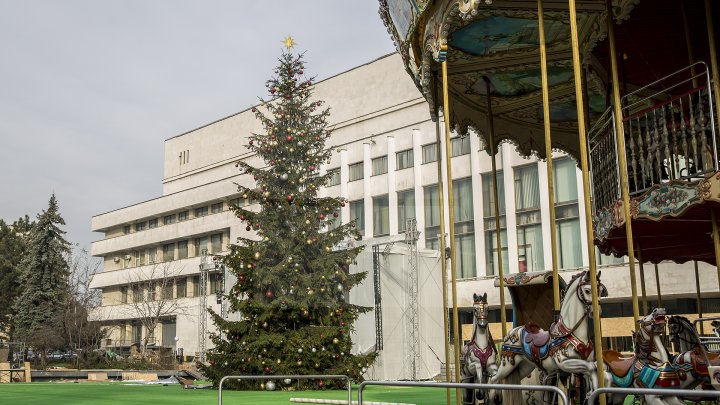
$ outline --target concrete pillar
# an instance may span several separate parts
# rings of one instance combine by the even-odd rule
[[[579,212],[580,234],[581,241],[580,248],[582,256],[582,266],[586,267],[589,266],[589,262],[587,246],[587,235],[586,231],[585,220],[584,220],[586,211],[585,211],[583,191],[582,172],[576,168],[576,178],[578,201]]]
[[[25,376],[25,383],[26,381],[28,383],[32,381],[31,374],[31,369],[30,362],[26,362],[28,361],[24,362]]]
[[[372,238],[374,234],[373,221],[373,209],[370,180],[372,172],[372,167],[370,153],[370,142],[363,142],[363,184],[364,206],[364,210],[365,222],[364,226],[365,230],[365,239]]]
[[[396,161],[395,140],[393,136],[387,136],[387,152],[388,166],[387,183],[389,214],[389,235],[397,235],[399,230],[398,223],[397,195],[396,190]]]
[[[421,133],[419,129],[412,129],[412,135],[413,155],[414,159],[413,168],[414,193],[415,201],[415,212],[417,223],[417,228],[420,232],[420,236],[417,242],[418,248],[426,248],[425,240],[426,234],[425,236],[424,193],[422,181],[422,173],[421,169],[422,161],[422,156]]]
[[[547,191],[548,178],[547,173],[547,163],[543,161],[537,161],[538,175],[538,179],[541,192],[540,193],[541,226],[543,238],[543,257],[546,270],[552,270],[552,257],[551,232],[555,232],[550,223],[550,216],[549,197]]]
[[[10,363],[6,362],[0,362],[0,383],[9,383],[11,382],[10,377]]]
[[[502,157],[503,179],[505,198],[505,203],[508,256],[509,265],[508,266],[508,273],[519,273],[518,260],[517,238],[516,225],[515,203],[514,184],[514,173],[511,160],[511,156],[513,156],[513,146],[508,143],[501,144]]]

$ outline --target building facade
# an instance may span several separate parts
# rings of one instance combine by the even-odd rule
[[[501,249],[505,274],[551,270],[549,204],[545,161],[520,156],[512,144],[504,143],[496,156],[499,199],[493,200],[491,161],[479,136],[451,137],[450,144],[436,143],[436,123],[431,120],[427,104],[404,70],[398,54],[391,54],[315,84],[315,96],[331,108],[330,124],[334,129],[328,144],[335,149],[330,163],[320,169],[336,174],[321,194],[346,197],[350,202],[341,210],[341,222],[356,220],[365,244],[402,238],[408,219],[416,219],[420,236],[417,249],[439,250],[440,216],[447,210],[439,208],[437,149],[449,148],[452,157],[458,293],[462,324],[469,324],[473,293],[488,293],[495,336],[499,336],[499,290],[492,284],[498,272],[497,251]],[[209,255],[224,255],[228,245],[248,233],[229,209],[229,202],[242,203],[235,184],[251,185],[252,177],[240,175],[234,163],[239,160],[260,164],[245,148],[249,134],[263,130],[252,112],[248,109],[165,141],[163,196],[92,217],[92,230],[105,235],[91,246],[92,255],[103,258],[103,271],[93,277],[92,287],[102,289],[102,306],[94,316],[113,325],[107,345],[127,345],[151,334],[156,345],[183,347],[185,355],[199,351],[200,265],[204,250]],[[556,228],[559,266],[566,281],[576,270],[588,267],[587,243],[581,177],[575,161],[557,152],[554,162]],[[603,281],[610,293],[604,304],[603,333],[615,347],[624,348],[632,327],[629,274],[625,259],[598,255]],[[164,295],[177,302],[181,310],[166,314],[155,331],[143,330],[131,308],[137,292],[129,288],[135,278],[156,278],[161,267],[165,278],[173,279]],[[661,263],[657,269],[664,303],[670,314],[696,314],[694,264]],[[701,262],[698,267],[705,314],[719,312],[717,298],[706,294],[718,290],[715,269]],[[656,305],[656,268],[645,264],[646,291],[652,305]],[[221,286],[211,270],[207,287],[208,305],[221,312],[215,292]],[[495,229],[494,204],[500,205],[500,229]],[[495,233],[501,232],[502,246],[497,247]],[[365,328],[355,333],[376,333]]]

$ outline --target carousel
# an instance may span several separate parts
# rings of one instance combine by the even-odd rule
[[[717,220],[720,203],[720,177],[718,123],[720,97],[715,26],[720,20],[720,5],[705,0],[380,0],[380,14],[396,45],[408,73],[426,99],[440,138],[448,145],[451,132],[480,137],[490,156],[496,155],[500,143],[511,142],[520,154],[546,160],[551,227],[566,213],[554,207],[553,152],[561,151],[574,158],[582,172],[589,267],[566,284],[559,276],[555,233],[551,236],[553,266],[543,273],[503,274],[501,248],[498,252],[502,339],[494,340],[487,332],[487,299],[478,293],[474,298],[475,329],[472,340],[460,348],[454,252],[452,169],[449,149],[438,160],[438,173],[445,164],[450,254],[449,275],[451,289],[444,298],[453,312],[453,339],[455,371],[455,380],[510,383],[539,370],[545,383],[561,381],[582,402],[584,394],[603,387],[676,388],[713,389],[715,365],[720,365],[717,354],[709,349],[714,340],[698,333],[698,323],[666,314],[663,308],[648,309],[644,283],[644,265],[667,261],[702,261],[717,266],[720,287],[720,241]],[[633,312],[635,354],[628,356],[602,348],[599,297],[607,293],[596,267],[595,246],[603,253],[628,257]],[[463,403],[494,402],[499,393],[477,391],[464,393]],[[647,394],[641,399],[650,404],[683,403],[680,395]],[[669,331],[681,353],[671,357],[661,336]],[[505,318],[505,290],[511,295],[514,311],[512,323]],[[623,403],[624,394],[601,395],[601,403]],[[641,273],[641,287],[636,285],[636,269]],[[492,176],[494,193],[497,201],[496,176]],[[495,221],[501,220],[496,203]]]

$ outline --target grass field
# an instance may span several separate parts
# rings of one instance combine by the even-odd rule
[[[116,405],[156,405],[165,404],[180,405],[217,404],[218,391],[213,389],[199,390],[182,389],[178,386],[134,385],[119,383],[14,383],[0,385],[0,404],[45,405],[94,405],[99,404]],[[223,391],[223,404],[235,404],[288,405],[290,397],[298,397],[332,399],[347,399],[346,391],[325,391]],[[363,401],[401,402],[421,405],[446,405],[446,393],[445,389],[390,387],[368,387],[363,392]],[[356,398],[357,392],[354,388],[352,397]]]

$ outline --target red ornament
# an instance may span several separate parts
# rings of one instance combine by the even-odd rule
[[[246,231],[250,231],[251,229],[251,228],[249,225],[245,227]]]
[[[242,274],[238,276],[239,281],[244,281],[245,279],[245,275],[242,275]]]
[[[271,369],[269,369],[271,368],[267,366],[264,368],[264,371],[265,373],[269,373]]]
[[[273,296],[273,292],[269,290],[267,292],[266,290],[265,296],[268,298],[272,298]]]
[[[259,229],[260,228],[260,224],[258,223],[257,223],[254,225],[255,229]]]
[[[340,313],[343,313],[344,311],[344,310],[341,306],[340,309],[339,307],[337,311]]]
[[[339,215],[339,214],[336,210],[333,214],[333,215],[336,219]]]
[[[239,218],[243,221],[246,220],[246,216],[243,214],[241,214]]]
[[[254,142],[251,138],[249,141],[249,145],[253,145]]]
[[[288,142],[292,142],[293,141],[293,137],[292,135],[288,135],[286,138]]]
[[[254,106],[251,110],[253,113],[257,112],[257,110]]]
[[[339,205],[342,207],[345,207],[345,202],[343,202]]]
[[[319,217],[321,220],[324,220],[326,216],[324,215],[326,214],[320,214]]]
[[[294,196],[291,194],[290,194],[286,196],[286,198],[288,202],[292,202],[294,200]]]
[[[318,385],[321,389],[322,388],[326,385],[325,384],[324,380],[319,380]]]
[[[346,326],[346,323],[345,322],[341,322],[341,326],[344,327]]]
[[[315,167],[314,165],[310,165],[309,168],[310,171],[315,171]]]

